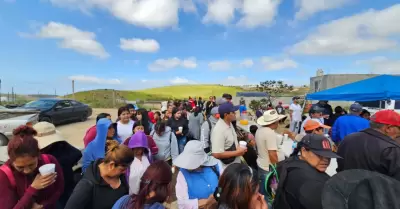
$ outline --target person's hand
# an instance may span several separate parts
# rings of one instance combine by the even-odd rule
[[[211,207],[215,204],[217,203],[212,193],[208,198],[209,199],[200,199],[198,202],[198,206],[199,208],[203,208],[206,209]]]
[[[288,137],[291,139],[295,139],[296,136],[297,135],[292,132],[288,130],[284,130],[283,133],[284,134],[288,134]]]
[[[32,209],[43,209],[44,208],[43,205],[40,205],[36,203],[34,203],[33,202]]]
[[[240,146],[238,146],[236,152],[237,152],[237,156],[242,156],[247,152],[247,148],[244,148]]]
[[[249,140],[248,144],[253,147],[255,147],[256,143],[254,139],[250,139],[252,140]]]
[[[268,209],[268,205],[264,197],[264,195],[258,194],[258,195],[256,199],[256,200],[253,201],[253,209]]]
[[[40,190],[45,188],[51,185],[55,182],[57,177],[57,173],[54,173],[43,176],[39,173],[40,174],[37,174],[34,180],[31,185],[34,189]]]
[[[182,132],[178,130],[179,131],[174,132],[177,134],[175,135],[181,135],[182,133]]]

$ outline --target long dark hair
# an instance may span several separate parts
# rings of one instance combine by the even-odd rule
[[[200,107],[196,106],[198,107],[195,107],[194,112],[194,116],[197,117],[200,112],[201,112]]]
[[[143,209],[145,204],[161,203],[165,202],[171,193],[170,183],[172,180],[172,174],[171,167],[164,161],[156,161],[148,167],[141,178],[140,183],[140,187],[139,191],[137,195],[133,194],[131,197],[131,201],[128,202],[128,207],[125,208]],[[150,198],[147,198],[150,192],[154,192],[154,196]]]
[[[224,171],[219,181],[219,184],[215,196],[217,200],[219,205],[223,205],[231,209],[248,209],[251,199],[256,192],[258,192],[259,187],[259,183],[256,171],[246,165],[236,163],[227,167]]]
[[[164,122],[157,122],[155,125],[155,133],[159,136],[163,135],[161,134],[165,132],[166,128],[166,123]]]
[[[144,133],[147,135],[151,134],[150,133],[150,124],[148,115],[148,111],[146,109],[142,108],[141,108],[137,110],[137,115],[141,115],[142,117],[142,119],[140,121],[144,128]]]

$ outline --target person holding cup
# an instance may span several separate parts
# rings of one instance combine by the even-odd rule
[[[175,134],[176,138],[177,138],[178,144],[179,153],[182,153],[187,141],[186,135],[187,136],[189,130],[188,127],[188,121],[186,118],[182,117],[182,111],[175,107],[172,111],[172,117],[168,120],[167,124]]]
[[[0,201],[2,209],[26,208],[33,209],[56,209],[58,201],[64,190],[64,179],[62,169],[55,157],[48,155],[40,154],[38,141],[32,136],[36,134],[35,130],[26,126],[18,127],[14,132],[14,137],[9,143],[7,148],[9,159],[4,165],[0,167]],[[32,134],[20,134],[25,132],[27,128],[31,129]]]

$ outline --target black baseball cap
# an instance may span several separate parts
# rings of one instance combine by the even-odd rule
[[[329,140],[324,136],[323,135],[313,134],[307,134],[302,138],[302,142],[305,148],[306,148],[310,149],[313,153],[322,157],[331,158],[343,158],[338,155],[332,151],[332,147]]]
[[[310,108],[309,113],[310,114],[319,113],[323,113],[324,112],[324,108],[322,108],[317,105],[314,105]]]

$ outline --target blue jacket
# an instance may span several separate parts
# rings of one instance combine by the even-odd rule
[[[128,204],[131,199],[132,198],[128,195],[126,195],[122,197],[113,205],[112,209],[129,209],[128,206]],[[165,208],[161,203],[155,202],[157,203],[150,204],[146,204],[144,205],[144,209],[165,209]]]
[[[351,114],[347,115],[344,115],[338,118],[335,122],[332,128],[332,140],[336,143],[337,143],[341,142],[344,138],[346,136],[353,133],[366,129],[370,127],[369,122],[369,121],[359,116],[355,115],[349,115]]]
[[[83,153],[82,166],[82,172],[85,172],[86,168],[94,161],[100,158],[104,158],[105,156],[105,148],[107,137],[108,130],[113,121],[107,118],[103,118],[98,121],[96,125],[96,129],[97,133],[95,139],[91,142],[90,142],[86,148]],[[113,138],[121,143],[122,141],[116,136]]]
[[[215,171],[210,167],[203,167],[202,171],[201,172],[197,172],[195,171],[191,172],[185,169],[181,168],[180,171],[183,175],[184,176],[187,183],[188,189],[189,199],[207,199],[210,195],[214,193],[215,189],[218,187],[218,183],[219,173],[218,166],[214,166],[215,170]]]

